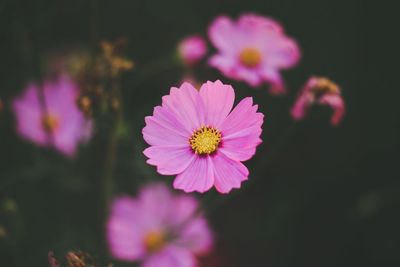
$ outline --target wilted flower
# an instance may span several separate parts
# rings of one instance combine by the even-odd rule
[[[91,256],[87,253],[82,251],[70,251],[65,255],[66,263],[66,267],[94,267],[93,261]],[[61,265],[55,257],[53,252],[49,251],[48,255],[48,259],[50,267],[60,267]]]
[[[284,83],[279,71],[285,69],[292,67],[299,61],[300,53],[297,43],[292,39],[286,36],[282,27],[279,23],[269,18],[251,14],[245,14],[240,16],[237,22],[233,22],[230,18],[223,16],[218,17],[211,25],[209,29],[209,37],[212,43],[217,48],[218,53],[210,58],[210,65],[220,70],[226,76],[233,79],[244,81],[254,87],[260,86],[263,82],[267,82],[271,84],[270,91],[276,94],[285,92]]]
[[[307,114],[310,109],[313,105],[324,105],[330,107],[333,111],[332,115],[331,120],[332,125],[336,126],[340,123],[345,113],[345,106],[343,98],[341,94],[340,88],[337,84],[326,78],[322,77],[311,77],[301,91],[291,111],[292,117],[296,120],[302,120]]]
[[[35,143],[40,146],[46,147],[51,146],[68,156],[73,156],[76,152],[79,143],[85,141],[90,137],[91,131],[91,121],[87,121],[77,105],[78,88],[73,81],[64,75],[54,80],[46,80],[42,86],[31,82],[26,88],[22,95],[17,98],[13,101],[13,109],[15,113],[18,133],[23,137]]]
[[[155,106],[153,116],[145,117],[146,125],[142,132],[145,140],[151,146],[143,152],[148,158],[148,163],[157,167],[159,173],[165,175],[177,175],[174,181],[174,187],[189,192],[195,191],[204,192],[208,190],[214,185],[219,192],[224,193],[230,192],[232,188],[240,188],[242,181],[247,180],[249,172],[241,162],[250,159],[255,153],[257,145],[261,143],[260,135],[262,131],[261,126],[263,122],[263,114],[257,112],[258,106],[254,105],[251,97],[244,98],[232,111],[235,95],[233,88],[229,85],[224,85],[219,81],[213,82],[209,81],[201,86],[198,92],[190,83],[185,83],[179,88],[172,87],[169,95],[163,97],[162,106]]]
[[[185,64],[191,65],[196,63],[200,60],[206,55],[207,51],[207,47],[206,42],[203,37],[202,37],[198,35],[195,35],[187,37],[180,42],[178,46],[178,54]]]
[[[127,40],[123,38],[114,42],[104,41],[100,43],[102,51],[102,57],[99,58],[97,64],[98,65],[102,63],[106,63],[104,67],[110,72],[111,76],[115,76],[121,73],[121,72],[129,70],[133,68],[134,64],[130,59],[121,56],[118,52],[119,49],[126,44]],[[106,62],[101,62],[102,59]]]
[[[196,256],[208,252],[212,245],[212,236],[205,218],[198,211],[198,203],[193,197],[186,195],[173,195],[164,184],[153,184],[141,189],[138,198],[124,197],[117,198],[112,204],[111,213],[107,226],[108,241],[111,253],[117,259],[128,261],[141,261],[144,267],[196,267]]]

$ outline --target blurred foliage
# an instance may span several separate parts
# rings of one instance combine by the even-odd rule
[[[298,67],[285,73],[291,93],[286,97],[274,98],[269,96],[264,88],[254,90],[242,84],[224,79],[216,72],[205,67],[205,62],[193,71],[201,81],[218,79],[234,84],[238,99],[252,95],[266,116],[262,143],[255,158],[246,163],[251,172],[250,179],[238,190],[227,196],[221,196],[213,192],[198,197],[210,205],[208,214],[218,239],[216,251],[207,258],[201,259],[205,266],[400,266],[400,229],[400,175],[398,166],[399,130],[398,92],[391,98],[392,87],[382,66],[387,67],[394,63],[384,64],[383,59],[390,50],[381,42],[389,32],[387,25],[396,25],[391,20],[396,17],[375,10],[377,3],[373,1],[284,0],[254,1],[185,1],[181,0],[161,1],[100,1],[2,0],[0,4],[0,30],[2,34],[0,78],[0,266],[48,266],[47,255],[50,250],[62,256],[71,251],[86,251],[103,266],[109,263],[102,238],[103,226],[98,222],[103,217],[99,194],[99,182],[104,175],[104,161],[107,156],[107,142],[115,117],[103,116],[96,129],[95,138],[86,146],[82,146],[78,157],[71,161],[51,150],[40,149],[16,136],[10,100],[20,93],[27,81],[43,77],[50,56],[75,49],[82,51],[98,51],[99,41],[126,38],[125,56],[134,60],[134,68],[122,74],[118,80],[123,99],[123,122],[117,129],[116,156],[111,187],[115,194],[134,194],[139,186],[151,180],[164,180],[170,184],[172,179],[157,175],[155,169],[147,165],[142,154],[145,145],[141,135],[145,116],[151,114],[153,107],[161,103],[161,96],[167,94],[169,87],[180,83],[184,68],[176,61],[175,46],[184,35],[195,33],[206,35],[208,25],[215,16],[222,13],[236,16],[242,12],[251,11],[271,16],[282,22],[289,34],[298,40],[303,50],[303,58]],[[315,110],[306,122],[294,125],[288,113],[297,91],[311,74],[329,76],[341,85],[349,109],[341,127],[331,128],[326,110]],[[130,266],[116,261],[114,266]],[[381,51],[379,56],[372,51]]]

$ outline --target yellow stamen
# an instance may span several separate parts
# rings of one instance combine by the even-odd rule
[[[252,48],[245,48],[240,54],[239,58],[241,63],[247,67],[252,68],[257,67],[261,62],[261,54],[258,49]]]
[[[45,130],[45,131],[50,132],[54,132],[59,126],[59,121],[58,117],[50,114],[45,114],[42,118],[42,125]]]
[[[164,233],[160,231],[152,231],[147,234],[144,240],[144,243],[147,251],[151,253],[155,252],[161,249],[166,243],[166,237]]]
[[[210,154],[216,151],[221,140],[221,133],[216,129],[212,127],[204,126],[194,132],[189,140],[191,147],[195,153],[202,155],[206,154]]]
[[[328,93],[329,94],[339,94],[340,92],[339,86],[335,83],[327,78],[321,77],[320,78],[316,78],[316,80],[315,84],[312,88],[312,90],[316,95],[320,95]]]

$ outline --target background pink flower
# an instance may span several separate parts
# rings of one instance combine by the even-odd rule
[[[17,131],[24,138],[44,147],[48,146],[52,146],[67,156],[73,156],[76,152],[79,142],[85,141],[90,137],[91,131],[91,121],[86,120],[76,104],[78,89],[75,83],[66,76],[62,76],[55,80],[46,80],[41,87],[38,84],[30,83],[22,94],[13,101],[13,109],[16,117]],[[40,90],[43,90],[41,94]]]
[[[180,42],[178,46],[178,52],[180,57],[183,61],[184,63],[189,65],[194,64],[201,60],[206,54],[207,52],[207,46],[206,42],[202,36],[198,35],[195,35],[187,37]]]
[[[306,84],[300,93],[294,105],[291,110],[291,116],[296,120],[302,120],[306,116],[310,109],[312,105],[325,105],[330,107],[333,111],[331,119],[331,124],[335,126],[340,123],[345,113],[345,104],[341,92],[340,88],[338,85],[326,78],[320,77],[311,77]]]
[[[207,252],[212,248],[213,236],[203,215],[197,213],[198,203],[193,197],[186,195],[173,195],[164,184],[153,184],[141,189],[138,198],[120,197],[113,202],[110,217],[107,226],[107,234],[111,254],[116,258],[127,261],[142,261],[142,266],[147,267],[193,267],[197,265],[196,256]]]
[[[261,126],[263,122],[263,114],[257,112],[258,106],[254,105],[251,97],[244,98],[232,111],[235,95],[233,88],[229,85],[224,85],[220,81],[212,82],[208,81],[197,91],[190,83],[185,83],[179,88],[171,88],[170,94],[163,97],[162,106],[155,106],[153,116],[145,117],[146,125],[143,131],[143,136],[146,142],[152,145],[143,152],[148,158],[148,163],[157,167],[159,173],[165,175],[177,175],[174,181],[174,187],[189,192],[195,191],[202,192],[208,191],[213,185],[220,193],[228,193],[233,188],[240,188],[242,181],[247,180],[249,173],[247,169],[241,162],[249,159],[255,154],[256,148],[261,142],[260,136],[262,131]]]
[[[256,87],[267,81],[271,86],[270,92],[276,94],[285,92],[284,83],[280,74],[280,70],[292,67],[300,60],[300,51],[296,41],[286,36],[282,27],[279,23],[269,18],[253,14],[244,14],[235,22],[225,16],[221,16],[215,19],[209,28],[209,38],[218,51],[209,61],[210,65],[218,69],[226,76],[233,79],[247,82],[251,86]]]

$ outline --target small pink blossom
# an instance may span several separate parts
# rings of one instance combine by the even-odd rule
[[[142,131],[145,141],[151,146],[143,152],[148,158],[147,163],[156,166],[159,174],[166,175],[177,175],[173,184],[174,188],[183,190],[187,192],[206,192],[213,186],[221,193],[228,193],[233,188],[240,188],[242,182],[248,179],[249,171],[241,162],[248,160],[255,154],[256,148],[261,142],[260,136],[262,131],[263,114],[257,112],[258,106],[253,104],[252,98],[248,97],[239,102],[237,106],[232,110],[235,96],[234,90],[230,85],[226,85],[219,81],[213,82],[208,81],[202,85],[198,92],[190,83],[183,83],[180,88],[171,87],[170,94],[162,97],[162,105],[154,108],[153,116],[149,116],[145,118],[146,125]]]
[[[67,156],[74,156],[79,143],[88,139],[91,133],[91,121],[86,120],[84,116],[77,106],[76,102],[78,91],[77,85],[66,76],[61,76],[55,80],[47,80],[40,86],[34,83],[29,83],[22,95],[13,100],[13,108],[16,118],[16,122],[17,132],[24,138],[33,142],[42,147],[53,147]]]
[[[207,51],[207,46],[206,42],[203,37],[202,37],[198,35],[195,35],[187,37],[180,42],[178,46],[178,52],[180,57],[183,61],[184,63],[188,65],[192,65],[198,62],[199,61],[206,55]]]
[[[292,68],[300,60],[300,51],[296,41],[286,36],[281,25],[273,19],[253,14],[244,14],[235,22],[225,16],[221,16],[215,19],[209,28],[209,38],[218,51],[209,61],[210,65],[218,69],[226,76],[232,79],[244,81],[254,87],[258,87],[264,82],[271,83],[270,92],[274,94],[285,93],[284,83],[279,70]]]
[[[110,217],[107,224],[107,233],[109,246],[112,254],[117,259],[134,262],[139,260],[143,267],[197,267],[196,256],[206,253],[212,248],[213,237],[206,220],[202,214],[198,212],[198,203],[195,198],[187,195],[173,195],[164,184],[154,184],[142,188],[137,198],[125,197],[117,198],[112,204]]]
[[[341,121],[345,113],[345,104],[341,92],[340,88],[338,85],[326,78],[320,77],[311,77],[301,91],[294,105],[291,110],[292,117],[296,120],[302,120],[306,116],[310,109],[314,105],[325,105],[331,108],[333,112],[331,119],[331,125],[337,126]]]

